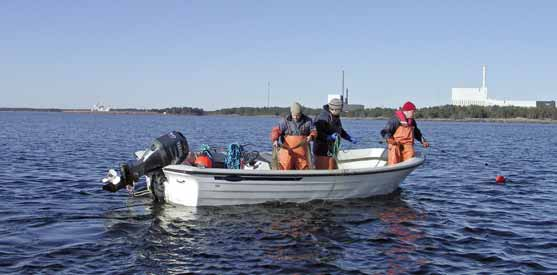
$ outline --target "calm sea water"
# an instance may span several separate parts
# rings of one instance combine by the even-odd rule
[[[193,149],[203,143],[225,145],[232,142],[251,142],[253,151],[269,149],[268,134],[276,118],[230,117],[208,117],[0,112],[0,274],[557,274],[557,152],[557,125],[523,124],[420,122],[420,127],[434,148],[427,151],[427,162],[402,182],[400,191],[385,197],[337,201],[317,201],[304,204],[285,204],[271,203],[260,205],[193,208],[154,203],[147,197],[129,197],[125,191],[114,194],[102,191],[100,180],[108,169],[132,157],[132,153],[149,145],[151,140],[171,130],[183,131]],[[362,142],[354,147],[380,147],[378,132],[385,122],[369,120],[344,120],[345,128]],[[503,185],[495,184],[495,175],[505,175],[510,181]]]

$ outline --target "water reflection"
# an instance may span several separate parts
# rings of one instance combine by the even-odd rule
[[[390,238],[395,244],[386,248],[384,253],[387,257],[387,274],[406,274],[410,272],[409,268],[416,268],[429,263],[425,258],[414,257],[418,245],[417,242],[425,236],[424,232],[416,225],[416,222],[425,220],[425,214],[418,212],[402,202],[402,205],[391,208],[387,208],[380,212],[378,216],[380,220],[386,227],[384,231],[379,234],[380,237]]]
[[[417,223],[425,218],[423,214],[407,205],[398,193],[388,196],[374,198],[338,201],[316,201],[304,204],[282,203],[270,203],[258,205],[216,207],[189,207],[154,203],[131,207],[115,216],[109,229],[127,232],[136,236],[129,236],[128,242],[135,242],[134,251],[137,255],[137,260],[151,272],[156,273],[176,274],[186,272],[198,272],[211,270],[216,273],[240,269],[251,272],[267,273],[271,270],[279,269],[287,273],[319,273],[342,274],[349,270],[370,271],[384,270],[388,274],[404,274],[428,262],[414,256],[419,242],[424,236]],[[122,217],[129,214],[127,220]]]
[[[327,217],[331,216],[331,209],[323,207],[319,208],[322,204],[295,204],[269,203],[260,205],[250,206],[204,207],[194,208],[170,205],[162,205],[154,218],[159,221],[152,224],[151,232],[163,231],[182,239],[186,232],[196,231],[197,236],[190,236],[197,242],[196,249],[204,251],[205,254],[220,257],[227,257],[227,250],[249,250],[254,252],[251,256],[258,262],[270,263],[307,261],[315,263],[334,261],[335,257],[341,249],[331,241],[335,238],[348,238],[343,228]],[[169,242],[185,244],[184,240],[173,239]],[[198,243],[209,243],[213,245],[201,247]]]
[[[260,224],[257,246],[264,251],[264,256],[273,261],[284,262],[288,263],[303,262],[316,264],[325,263],[333,263],[342,253],[342,247],[336,244],[336,240],[345,239],[349,238],[345,228],[331,219],[334,216],[331,208],[324,206],[322,202],[312,202],[304,204],[269,204],[265,205],[270,217],[270,222],[266,224]]]

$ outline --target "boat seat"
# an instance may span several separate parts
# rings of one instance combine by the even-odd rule
[[[272,153],[270,152],[260,152],[258,157],[255,159],[257,160],[269,163],[273,162],[272,161]]]

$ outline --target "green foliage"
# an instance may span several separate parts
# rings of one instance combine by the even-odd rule
[[[62,109],[50,108],[0,108],[0,111],[6,111],[17,112],[21,111],[32,112],[38,111],[39,112],[60,112],[64,111]]]
[[[183,107],[170,107],[172,108],[157,109],[153,109],[149,111],[160,113],[174,114],[181,115],[194,115],[198,116],[205,115],[205,111],[201,108]]]
[[[392,116],[395,109],[387,108],[379,108],[375,108],[363,109],[346,112],[342,115],[345,117],[366,118],[388,118]]]
[[[250,116],[257,115],[280,116],[287,116],[290,112],[290,107],[239,107],[237,108],[230,108],[222,109],[214,111],[206,112],[207,114],[226,115],[235,115]],[[394,109],[384,108],[372,108],[370,109],[365,109],[352,111],[343,113],[343,116],[348,117],[358,117],[387,118],[392,116]],[[303,107],[303,113],[311,117],[313,117],[317,115],[321,112],[322,108],[311,108]]]
[[[287,116],[290,112],[290,107],[238,107],[236,108],[227,108],[214,111],[207,112],[208,114],[223,115],[230,115],[253,116]],[[303,108],[304,114],[311,116],[318,114],[321,109]]]
[[[513,119],[520,118],[527,119],[556,120],[557,118],[557,109],[552,107],[546,108],[528,107],[516,107],[510,106],[506,107],[496,106],[466,106],[466,107],[450,105],[444,105],[419,109],[416,115],[417,118],[434,119],[453,119],[457,120],[464,119]]]
[[[515,107],[511,106],[507,107],[495,106],[464,106],[445,105],[440,106],[421,108],[416,114],[416,119],[430,119],[461,120],[472,119],[476,120],[503,119],[525,119],[548,120],[557,120],[557,109],[552,107]],[[181,115],[228,115],[251,116],[287,116],[290,112],[290,107],[241,107],[220,109],[215,111],[205,111],[201,108],[187,107],[173,107],[161,109],[137,109],[133,108],[121,109],[113,109],[112,112],[153,113],[161,113]],[[376,118],[381,119],[390,118],[395,110],[391,108],[369,108],[345,112],[343,113],[343,117],[363,118]],[[44,111],[51,112],[74,111],[89,111],[84,109],[45,109],[23,108],[0,108],[0,111]],[[303,109],[304,114],[314,117],[321,112],[322,108],[306,108]]]
[[[527,119],[550,120],[557,120],[557,109],[552,107],[542,108],[530,107],[532,108],[518,107],[482,106],[464,106],[445,105],[418,109],[416,114],[416,118],[421,119],[444,119],[448,120],[483,119]],[[288,115],[290,111],[290,107],[241,107],[220,109],[215,111],[205,111],[201,108],[183,107],[171,107],[173,108],[143,110],[139,109],[125,109],[129,111],[151,112],[184,115],[228,115],[251,116],[284,116]],[[392,116],[395,109],[389,108],[369,108],[367,109],[356,110],[343,113],[343,117],[366,118],[388,118]],[[304,108],[303,112],[312,118],[321,112],[321,108]]]

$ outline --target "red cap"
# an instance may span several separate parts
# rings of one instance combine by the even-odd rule
[[[409,101],[405,103],[404,104],[402,107],[402,111],[409,111],[416,110],[416,106],[411,102]]]

